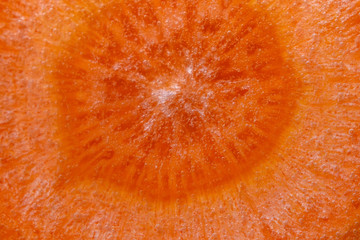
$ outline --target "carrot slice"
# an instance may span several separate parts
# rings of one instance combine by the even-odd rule
[[[292,0],[231,1],[221,0],[169,1],[155,0],[125,1],[103,0],[30,0],[4,0],[0,5],[0,239],[359,239],[360,193],[360,82],[360,6],[358,1]]]
[[[186,196],[194,191],[209,189],[243,175],[270,151],[289,118],[297,89],[297,79],[283,57],[273,29],[265,16],[243,4],[234,4],[226,7],[220,4],[205,6],[181,2],[174,4],[137,3],[129,2],[109,4],[87,19],[87,25],[78,27],[87,31],[77,30],[64,46],[60,56],[56,58],[50,78],[56,92],[59,111],[59,134],[61,148],[65,158],[61,165],[59,185],[89,178],[105,180],[116,186],[155,199],[168,200]],[[166,14],[177,16],[174,20]]]

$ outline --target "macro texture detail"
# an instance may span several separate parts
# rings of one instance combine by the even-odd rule
[[[188,2],[168,3],[137,3],[131,1],[120,3],[110,3],[88,17],[83,25],[79,26],[56,58],[49,77],[58,99],[60,144],[65,158],[61,163],[60,184],[88,178],[95,178],[152,198],[167,200],[185,196],[195,191],[212,188],[230,180],[241,177],[270,151],[282,129],[287,125],[296,96],[298,83],[289,65],[282,57],[283,51],[278,43],[275,31],[264,15],[243,4],[236,3],[226,6],[220,3],[208,5],[201,1],[196,5]]]
[[[33,240],[114,240],[182,239],[261,240],[312,239],[360,240],[360,0],[35,0],[0,0],[0,239]]]

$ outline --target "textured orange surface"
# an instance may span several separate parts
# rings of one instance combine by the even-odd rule
[[[266,18],[248,7],[237,4],[225,7],[215,4],[205,7],[187,3],[153,5],[112,3],[104,7],[97,13],[86,19],[86,25],[81,25],[69,41],[64,43],[64,51],[56,59],[49,79],[55,85],[59,106],[59,133],[61,140],[61,148],[66,159],[61,164],[61,185],[71,178],[70,185],[78,180],[89,179],[105,180],[116,186],[138,192],[145,196],[167,200],[184,196],[194,191],[203,190],[220,185],[247,171],[272,148],[279,133],[287,124],[293,100],[297,80],[282,56],[282,51]],[[166,15],[169,11],[179,15],[175,20]]]
[[[253,1],[138,1],[86,0],[67,1],[16,0],[0,2],[0,239],[360,239],[360,2],[314,0],[277,1],[273,0]]]

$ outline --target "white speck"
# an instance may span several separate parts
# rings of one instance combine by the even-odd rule
[[[191,67],[189,67],[185,70],[189,73],[187,74],[192,74],[193,72],[193,68]]]
[[[176,91],[168,90],[164,90],[162,89],[157,91],[156,90],[155,94],[158,99],[161,104],[166,102],[169,99],[176,94]]]
[[[152,127],[154,123],[154,119],[151,118],[151,119],[144,124],[144,129],[145,131],[149,131]]]
[[[176,83],[174,86],[173,84],[170,88],[166,89],[163,89],[157,90],[153,92],[153,95],[157,97],[158,101],[160,104],[164,104],[164,103],[172,98],[179,92],[180,88]]]
[[[117,71],[120,67],[120,64],[119,63],[115,63],[113,66],[113,70]]]

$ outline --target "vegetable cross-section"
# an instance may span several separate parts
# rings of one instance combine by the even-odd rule
[[[50,78],[55,90],[58,112],[58,134],[62,156],[60,164],[59,185],[90,179],[107,182],[113,187],[152,199],[167,200],[185,197],[196,192],[203,192],[244,176],[252,167],[261,162],[277,143],[277,139],[286,126],[294,107],[297,82],[290,64],[284,60],[284,52],[277,39],[276,31],[264,14],[248,5],[237,3],[228,4],[222,3],[207,4],[207,1],[199,1],[195,4],[188,1],[123,1],[119,3],[109,3],[85,17],[84,23],[80,24],[54,59],[54,67]]]

